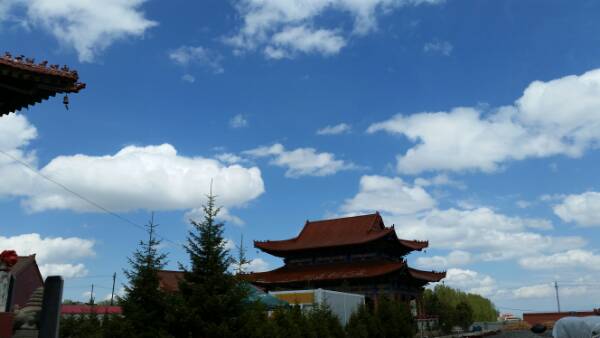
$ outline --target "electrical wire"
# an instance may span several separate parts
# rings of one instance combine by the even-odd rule
[[[46,180],[54,184],[76,197],[94,207],[132,226],[141,230],[146,231],[145,227],[136,223],[125,217],[116,213],[96,202],[71,189],[65,185],[40,172],[34,167],[22,160],[12,155],[5,151],[0,149],[0,153],[4,155],[13,161],[19,164]],[[178,246],[183,246],[179,243],[177,243],[160,234],[157,232],[157,236],[161,239],[167,242],[174,244]]]

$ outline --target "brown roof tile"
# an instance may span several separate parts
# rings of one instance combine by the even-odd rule
[[[369,242],[383,237],[389,234],[395,234],[394,227],[385,227],[381,216],[377,213],[373,214],[317,221],[311,222],[307,221],[303,229],[297,237],[285,240],[271,241],[255,241],[254,246],[273,255],[284,252],[339,246],[360,244]],[[428,242],[422,241],[399,240],[400,244],[412,250],[420,250],[428,246]]]
[[[286,283],[302,281],[316,281],[345,279],[366,278],[384,275],[398,270],[405,266],[405,262],[387,262],[376,261],[372,262],[366,262],[350,263],[302,266],[285,266],[268,272],[252,273],[246,276],[247,280],[251,282],[261,284],[282,283]]]
[[[430,282],[438,282],[444,278],[446,277],[446,272],[426,271],[416,269],[412,268],[409,267],[408,270],[409,274],[414,278]]]
[[[10,53],[6,53],[4,56],[0,57],[0,116],[16,111],[47,99],[60,93],[77,93],[87,85],[80,83],[78,73],[65,66],[52,65],[48,66],[46,61],[36,64],[33,59],[24,58],[23,56],[13,57]]]
[[[179,282],[183,279],[184,273],[183,271],[177,271],[161,270],[157,272],[159,280],[159,286],[162,290],[170,292],[175,292],[179,290]]]

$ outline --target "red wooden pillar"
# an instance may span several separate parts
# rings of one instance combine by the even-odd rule
[[[12,337],[13,317],[13,313],[5,312],[0,312],[0,338],[10,338]]]

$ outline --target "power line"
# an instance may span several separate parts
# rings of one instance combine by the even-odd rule
[[[35,174],[52,183],[58,186],[67,192],[98,209],[124,222],[141,230],[146,231],[145,227],[134,222],[123,216],[116,213],[96,202],[71,189],[65,185],[40,172],[37,169],[26,162],[12,155],[7,152],[0,149],[0,153],[4,155],[15,162],[23,166]],[[170,243],[177,245],[182,245],[171,240],[164,236],[157,233],[158,236],[162,239]]]

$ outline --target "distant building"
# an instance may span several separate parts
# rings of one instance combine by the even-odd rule
[[[61,307],[61,316],[66,318],[67,317],[80,317],[84,315],[88,315],[94,313],[101,318],[107,315],[122,315],[122,308],[119,306],[111,306],[95,305],[93,306],[85,304],[68,304],[70,305],[63,304]]]
[[[376,305],[379,297],[384,296],[394,299],[410,302],[413,314],[422,313],[421,298],[424,286],[431,282],[438,282],[445,277],[446,272],[424,271],[409,267],[404,257],[412,251],[420,251],[428,247],[428,241],[407,240],[398,238],[394,227],[386,227],[381,216],[376,214],[309,222],[308,220],[298,236],[287,240],[267,241],[255,241],[253,246],[267,253],[284,259],[284,266],[271,271],[247,274],[247,281],[267,291],[299,290],[320,288],[364,295],[369,303]]]
[[[70,69],[66,66],[48,65],[46,61],[36,64],[33,59],[26,58],[22,56],[13,57],[9,52],[0,58],[0,116],[23,109],[59,94],[63,94],[76,93],[85,88],[85,84],[79,82],[79,77],[76,71]],[[65,96],[65,105],[69,102]]]
[[[565,317],[579,317],[596,316],[600,316],[600,309],[595,309],[591,311],[578,311],[556,312],[547,312],[527,313],[523,313],[523,320],[531,325],[540,324],[545,324],[550,323],[552,324],[558,320]]]
[[[5,265],[3,281],[0,289],[3,295],[0,299],[0,312],[11,312],[18,308],[24,307],[35,291],[39,288],[43,288],[44,282],[34,255],[26,256],[16,256],[16,252],[13,257],[16,258],[14,265]],[[2,253],[10,252],[9,250]],[[1,308],[3,304],[5,308]]]
[[[164,291],[171,292],[179,292],[179,282],[183,279],[184,275],[184,271],[159,270],[157,274],[159,279],[159,288]]]

